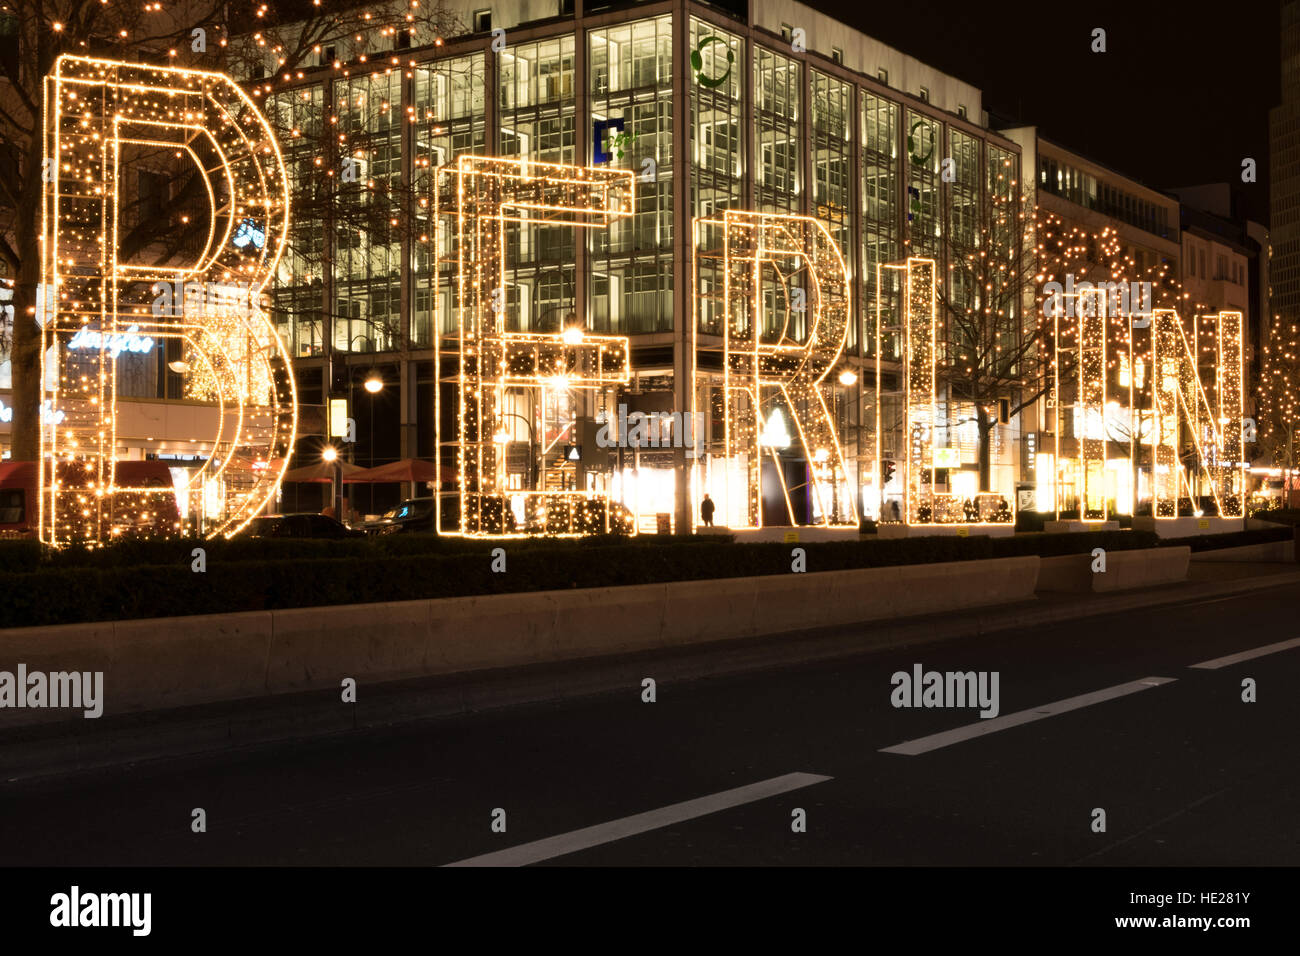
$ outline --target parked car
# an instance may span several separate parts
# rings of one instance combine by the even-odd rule
[[[402,533],[431,533],[436,531],[434,516],[434,497],[419,497],[405,500],[394,508],[385,513],[378,521],[368,525],[367,533],[383,535]]]
[[[295,513],[280,515],[264,515],[254,518],[249,524],[245,533],[252,537],[334,539],[365,537],[364,532],[350,529],[333,517],[315,513]]]

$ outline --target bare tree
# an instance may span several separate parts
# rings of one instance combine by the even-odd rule
[[[990,435],[998,420],[998,403],[1005,399],[1013,416],[1033,403],[1045,390],[1043,344],[1023,313],[1035,290],[1036,261],[1032,230],[1033,210],[1021,197],[996,195],[978,207],[973,220],[955,217],[943,243],[948,275],[937,286],[937,322],[946,332],[946,348],[940,351],[942,365],[937,374],[948,386],[952,400],[970,403],[974,408],[978,432],[980,490],[990,489]]]
[[[1074,324],[1055,320],[1051,307],[1074,306],[1057,297],[1053,283],[1088,283],[1105,288],[1134,282],[1150,284],[1150,307],[1176,307],[1180,291],[1167,262],[1153,261],[1140,266],[1115,229],[1107,227],[1096,233],[1032,205],[1022,195],[994,195],[968,222],[954,222],[943,243],[949,273],[937,292],[939,316],[947,330],[946,360],[940,373],[954,401],[972,404],[977,425],[981,489],[988,489],[990,476],[990,436],[999,419],[999,405],[1005,402],[1010,421],[1053,389],[1059,373],[1062,380],[1071,380],[1076,371]],[[1133,304],[1128,311],[1109,310],[1110,342],[1124,342]],[[1107,375],[1118,375],[1119,351],[1111,350]]]

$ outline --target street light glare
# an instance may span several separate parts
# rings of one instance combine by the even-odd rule
[[[376,394],[384,388],[384,382],[378,373],[372,371],[366,379],[364,383],[364,387],[367,392],[371,394]]]
[[[327,446],[322,452],[322,459],[327,462],[332,462],[336,460],[338,456],[337,449],[331,446]]]

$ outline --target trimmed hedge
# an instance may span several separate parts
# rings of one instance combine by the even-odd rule
[[[483,550],[483,540],[432,534],[399,534],[361,538],[319,539],[268,538],[125,540],[93,551],[81,548],[47,549],[34,540],[0,540],[0,572],[30,572],[52,568],[113,568],[128,566],[190,565],[193,548],[204,548],[208,563],[343,558],[367,560],[416,555],[470,553]],[[518,538],[504,542],[512,552],[520,550],[599,547],[630,542],[626,536],[603,535],[577,539]],[[638,546],[683,547],[694,543],[729,542],[735,539],[728,535],[695,537],[645,536],[635,539]]]
[[[1253,518],[1290,527],[1300,525],[1300,509],[1268,509],[1255,512],[1250,516]]]
[[[6,570],[0,571],[0,627],[7,627],[406,600],[479,594],[592,587],[790,573],[791,546],[780,542],[737,544],[725,537],[547,540],[472,541],[424,536],[394,536],[384,539],[329,542],[280,540],[207,542],[207,573],[192,573],[190,551],[198,542],[129,542],[95,552],[62,552],[19,571],[12,568],[18,551],[6,553]],[[1052,555],[1087,552],[1096,547],[1118,550],[1155,546],[1154,534],[1129,532],[885,539],[803,543],[809,572],[1030,555]],[[507,549],[508,574],[491,572],[491,550],[497,546]],[[129,563],[144,556],[153,563]]]

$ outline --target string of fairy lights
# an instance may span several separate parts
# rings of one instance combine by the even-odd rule
[[[448,250],[456,268],[456,329],[451,337],[435,336],[435,364],[440,368],[444,356],[458,364],[458,406],[454,445],[459,479],[460,517],[454,528],[438,523],[442,531],[477,537],[507,537],[532,534],[565,536],[606,533],[611,530],[610,497],[592,490],[511,489],[507,482],[506,423],[507,390],[523,390],[529,397],[530,430],[535,428],[535,408],[545,409],[548,397],[624,384],[630,380],[629,345],[627,337],[591,334],[578,322],[556,333],[524,332],[509,329],[506,285],[507,223],[601,229],[632,214],[636,183],[632,170],[533,162],[529,160],[463,155],[453,165],[439,169],[433,210],[439,230],[448,229],[454,238],[440,236],[436,247]],[[522,521],[515,518],[512,499],[522,499]]]
[[[702,292],[701,269],[717,265],[722,276],[721,313],[724,439],[727,459],[744,472],[744,501],[740,508],[731,508],[729,482],[724,483],[723,511],[734,528],[762,528],[762,431],[771,414],[782,406],[789,414],[812,472],[812,485],[822,526],[857,525],[856,497],[850,487],[837,427],[826,401],[824,382],[842,353],[847,340],[851,310],[848,271],[835,240],[821,220],[796,215],[726,210],[720,220],[700,216],[693,222],[694,236],[721,235],[722,250],[701,249],[696,252],[693,345],[700,347],[699,307],[709,298]],[[776,451],[768,445],[789,516],[796,514]],[[695,368],[691,393],[696,401],[709,377]],[[779,300],[783,308],[770,308]]]
[[[1259,440],[1272,452],[1274,459],[1292,469],[1295,460],[1294,429],[1300,418],[1300,320],[1279,313],[1272,316],[1263,342],[1260,381],[1260,403],[1261,407]]]
[[[40,430],[40,538],[51,545],[102,544],[117,537],[201,533],[208,536],[236,533],[274,497],[295,439],[297,404],[287,353],[261,307],[260,293],[272,277],[288,225],[289,198],[277,141],[264,117],[244,91],[224,74],[63,55],[46,83],[44,143],[53,168],[45,185],[42,218],[43,354],[56,354],[57,382],[44,381],[42,398],[65,414]],[[176,490],[181,505],[172,516],[159,502],[167,496],[116,480],[119,357],[109,344],[129,326],[139,338],[181,342],[181,357],[170,366],[182,379],[184,398],[213,408],[214,434],[191,437],[206,457]],[[142,158],[157,164],[165,159],[198,171],[206,188],[208,227],[189,265],[153,264],[123,253],[130,226],[123,171]],[[97,347],[72,349],[73,338],[92,330]],[[237,294],[206,295],[213,285]],[[241,231],[262,238],[237,242]]]
[[[1153,406],[1155,411],[1153,513],[1158,518],[1176,517],[1179,497],[1197,497],[1189,479],[1203,472],[1220,517],[1243,517],[1245,457],[1242,424],[1244,397],[1242,389],[1243,327],[1241,312],[1223,312],[1202,319],[1215,327],[1209,337],[1217,354],[1215,367],[1219,384],[1207,393],[1197,361],[1199,350],[1189,343],[1183,320],[1175,310],[1155,309],[1152,319]],[[1190,434],[1196,465],[1187,473],[1180,466],[1181,435]],[[1192,341],[1198,338],[1199,320]]]

